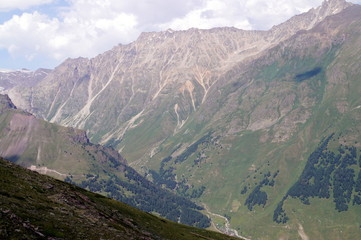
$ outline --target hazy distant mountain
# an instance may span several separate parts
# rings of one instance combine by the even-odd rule
[[[0,86],[2,87],[1,91],[5,91],[9,89],[11,89],[17,86],[27,87],[31,87],[35,85],[41,80],[47,76],[51,71],[52,70],[46,69],[39,69],[35,71],[31,71],[26,69],[18,70],[1,70],[0,68]]]
[[[32,109],[31,100],[32,96],[32,92],[31,88],[36,85],[36,84],[47,76],[52,70],[46,69],[39,69],[35,71],[31,71],[26,69],[18,70],[0,70],[0,93],[5,94],[3,93],[8,93],[12,92],[12,97],[19,100],[18,104],[23,106],[23,108]],[[23,87],[27,88],[26,94],[21,91],[25,88]]]
[[[361,105],[360,65],[361,47],[361,7],[341,0],[325,1],[318,9],[313,9],[267,31],[245,31],[232,28],[219,28],[208,30],[167,31],[158,33],[144,33],[133,43],[119,46],[92,59],[68,59],[32,88],[32,94],[26,89],[13,90],[16,102],[24,103],[22,96],[30,96],[31,104],[21,104],[33,113],[50,121],[87,130],[92,140],[110,145],[121,151],[131,165],[154,182],[187,197],[197,196],[215,222],[228,220],[231,226],[246,236],[265,239],[357,239],[361,237],[360,191]]]

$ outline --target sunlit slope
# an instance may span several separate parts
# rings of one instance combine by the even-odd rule
[[[209,100],[184,126],[182,130],[159,147],[159,152],[149,160],[149,166],[157,171],[153,172],[154,181],[171,188],[178,182],[174,190],[187,196],[192,196],[192,189],[203,189],[203,194],[200,199],[210,210],[230,218],[232,226],[247,236],[263,239],[274,239],[280,237],[299,238],[303,232],[312,239],[341,239],[359,237],[360,207],[353,203],[353,193],[346,202],[348,210],[339,212],[335,204],[337,197],[333,191],[338,182],[339,164],[331,173],[329,198],[311,196],[309,206],[287,194],[290,189],[300,178],[312,154],[325,139],[333,134],[331,150],[335,154],[339,153],[337,149],[347,147],[356,149],[356,163],[345,166],[354,170],[353,180],[356,184],[350,184],[351,191],[355,191],[359,170],[361,103],[361,82],[360,61],[361,51],[360,6],[354,6],[335,16],[330,17],[310,31],[300,32],[289,40],[268,51],[258,58],[236,68],[224,76],[230,81],[226,84],[220,84],[211,94],[216,97]],[[275,209],[286,195],[285,205],[288,221],[280,224],[273,220]],[[320,171],[325,171],[328,165],[320,164]],[[312,185],[315,180],[311,178],[307,183]]]

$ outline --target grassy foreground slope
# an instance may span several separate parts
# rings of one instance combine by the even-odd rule
[[[235,238],[217,233],[174,223],[140,211],[127,205],[77,187],[23,168],[0,158],[0,239],[209,239],[230,240]]]

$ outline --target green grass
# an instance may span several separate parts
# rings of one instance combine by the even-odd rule
[[[1,190],[0,195],[0,238],[5,239],[36,239],[41,235],[63,239],[142,239],[146,236],[150,239],[224,239],[236,239],[231,237],[217,233],[174,223],[140,211],[132,207],[108,198],[84,190],[69,184],[32,172],[0,159]]]

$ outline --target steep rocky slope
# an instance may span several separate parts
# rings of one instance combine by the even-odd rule
[[[114,239],[141,239],[146,240],[159,239],[209,239],[230,240],[235,238],[208,231],[177,224],[141,211],[127,205],[105,197],[101,195],[91,193],[80,188],[22,168],[0,158],[0,186],[0,239],[7,239]]]
[[[0,155],[18,164],[35,171],[77,184],[94,192],[98,192],[124,202],[148,212],[155,212],[166,218],[186,224],[202,227],[209,227],[209,221],[207,217],[199,212],[202,208],[190,201],[158,187],[139,175],[135,170],[128,166],[126,161],[118,152],[111,148],[93,144],[89,140],[84,131],[59,126],[36,118],[32,115],[16,108],[7,95],[0,95]]]

